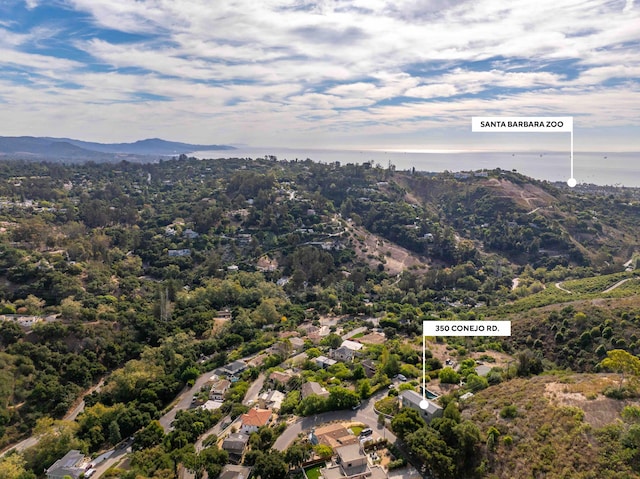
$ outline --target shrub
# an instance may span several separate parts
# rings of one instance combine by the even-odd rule
[[[514,405],[509,405],[504,407],[503,407],[500,412],[500,417],[507,419],[511,419],[517,417],[518,411],[517,412],[517,407]]]
[[[457,384],[460,380],[460,375],[456,371],[449,367],[448,367],[441,370],[438,375],[439,378],[442,383],[453,384]]]

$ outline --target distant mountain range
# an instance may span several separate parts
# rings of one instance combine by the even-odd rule
[[[33,137],[26,136],[22,137],[0,137],[0,158],[15,159],[63,161],[74,162],[92,161],[103,162],[110,162],[124,160],[147,162],[156,160],[160,157],[171,157],[196,151],[213,150],[234,150],[234,147],[225,145],[199,145],[168,141],[156,138],[137,141],[133,143],[119,143],[105,144],[65,138]]]

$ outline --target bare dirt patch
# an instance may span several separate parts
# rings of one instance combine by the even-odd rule
[[[509,365],[509,364],[514,362],[513,357],[505,353],[494,351],[489,350],[484,352],[474,352],[470,354],[470,357],[485,364],[490,367],[500,367],[506,369]],[[494,359],[494,361],[486,360],[486,355]]]
[[[382,263],[386,272],[390,275],[396,275],[407,269],[427,270],[428,266],[428,262],[426,258],[421,258],[413,253],[406,249],[367,231],[366,229],[350,224],[346,229],[354,236],[354,245],[356,253],[373,268],[375,268]]]
[[[537,186],[531,184],[527,184],[523,186],[517,185],[505,179],[500,180],[493,178],[484,182],[485,186],[491,187],[497,189],[504,196],[512,199],[521,206],[527,208],[532,208],[549,206],[556,201],[554,197]]]
[[[595,428],[599,428],[611,423],[618,419],[623,408],[631,404],[638,405],[638,402],[624,401],[608,398],[601,394],[604,389],[617,383],[617,378],[610,375],[586,375],[574,383],[552,382],[545,384],[544,396],[549,399],[551,403],[557,406],[573,406],[582,409],[585,415],[584,420]]]

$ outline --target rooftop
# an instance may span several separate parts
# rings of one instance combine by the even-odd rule
[[[272,411],[267,409],[260,409],[256,408],[254,409],[250,409],[247,413],[242,415],[241,420],[243,425],[260,427],[266,425],[272,415]]]
[[[239,447],[243,448],[247,443],[250,437],[246,434],[238,432],[239,433],[234,433],[229,435],[223,442],[223,448],[234,448],[234,449]]]
[[[219,476],[219,479],[246,479],[250,476],[252,468],[247,466],[233,465],[229,464],[224,466]]]
[[[341,345],[341,347],[344,347],[349,349],[353,351],[358,351],[360,350],[364,347],[361,343],[350,340],[344,340]]]
[[[69,450],[63,457],[52,464],[46,471],[47,475],[63,476],[66,475],[76,478],[84,471],[86,458],[79,450]]]
[[[356,444],[347,445],[336,448],[336,452],[340,459],[341,463],[349,463],[356,460],[360,459],[364,456],[360,449],[360,445],[356,443]]]
[[[329,395],[328,391],[317,382],[307,382],[302,385],[302,395],[303,399],[313,394],[321,396],[325,396]]]
[[[415,391],[411,390],[404,390],[400,395],[403,401],[407,401],[417,408],[421,409],[420,404],[423,398],[420,394]],[[427,403],[427,407],[425,411],[429,414],[433,414],[437,411],[442,409],[442,407],[436,403],[428,399],[425,399]]]

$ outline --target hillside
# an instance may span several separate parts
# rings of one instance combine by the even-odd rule
[[[634,434],[638,426],[628,415],[622,416],[623,409],[629,406],[638,410],[639,402],[610,399],[600,394],[606,387],[616,383],[617,378],[609,375],[584,375],[560,374],[513,380],[481,391],[465,404],[462,417],[471,419],[490,438],[482,450],[484,477],[503,478],[521,477],[572,478],[640,478],[637,468],[638,446]]]
[[[78,163],[90,161],[103,162],[112,162],[125,160],[145,162],[156,161],[158,156],[176,156],[200,150],[231,150],[235,148],[224,145],[199,145],[168,141],[156,138],[137,141],[132,143],[120,143],[108,144],[89,142],[66,138],[30,137],[0,137],[0,158],[14,160],[64,161]]]
[[[511,338],[433,338],[427,359],[429,387],[444,394],[444,404],[467,390],[490,402],[518,397],[528,382],[544,398],[546,376],[527,377],[560,368],[579,373],[600,372],[600,362],[616,348],[637,355],[640,282],[636,271],[640,216],[637,190],[573,190],[497,169],[466,174],[403,172],[363,165],[265,159],[198,160],[184,157],[156,163],[73,164],[0,161],[0,447],[7,445],[65,415],[81,394],[105,377],[104,387],[86,398],[87,410],[71,427],[69,443],[98,454],[134,434],[138,437],[129,476],[153,477],[162,463],[174,471],[176,451],[195,442],[199,434],[190,421],[207,425],[247,410],[243,398],[258,376],[279,367],[287,356],[307,351],[310,360],[299,359],[305,377],[334,392],[331,401],[301,400],[301,378],[285,388],[265,379],[266,388],[284,389],[286,414],[308,415],[333,408],[350,408],[376,391],[388,391],[391,383],[415,389],[419,383],[422,321],[433,319],[511,319]],[[173,432],[154,424],[186,384],[211,378],[200,376],[242,357],[250,363],[216,412],[188,411]],[[446,444],[440,465],[467,472],[481,465],[469,451],[484,444],[490,417],[477,410],[472,420],[483,426],[479,434],[469,423],[461,423],[454,438],[447,422],[414,437],[416,452],[437,433]],[[350,332],[365,345],[364,356],[325,367],[312,360],[331,355]],[[558,459],[524,455],[527,460],[520,468],[565,466]],[[52,456],[27,453],[27,469],[40,474]],[[573,431],[564,411],[540,409],[538,414]],[[601,440],[602,435],[589,431],[570,437],[579,448]],[[489,455],[488,471],[508,470],[496,455]],[[256,448],[275,438],[266,432]],[[487,378],[476,375],[477,366],[484,366]],[[158,455],[146,468],[145,454]],[[196,403],[207,394],[195,391]]]

